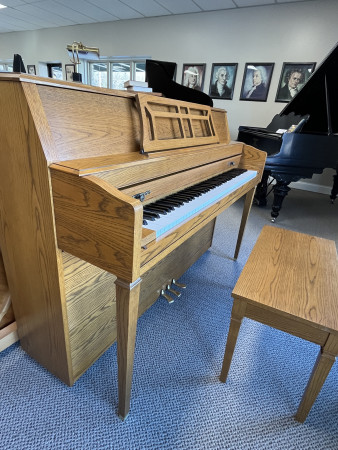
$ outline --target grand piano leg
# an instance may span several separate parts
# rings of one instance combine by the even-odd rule
[[[271,221],[274,222],[278,216],[284,199],[288,193],[288,192],[292,189],[288,187],[288,184],[290,184],[283,181],[276,181],[276,183],[273,188],[274,196],[274,200],[273,200],[271,216],[272,217]]]
[[[337,173],[333,177],[334,182],[333,185],[330,197],[331,201],[331,203],[334,203],[334,201],[337,197],[338,193],[338,166],[336,170]]]
[[[267,202],[266,196],[267,198],[268,180],[270,175],[270,171],[268,171],[264,170],[263,173],[262,178],[260,183],[258,183],[255,195],[255,203],[259,206],[266,206]]]
[[[121,419],[125,419],[129,413],[134,357],[136,330],[139,304],[140,284],[141,278],[130,284],[122,280],[117,279],[115,282],[116,286],[116,305],[117,327],[117,347],[118,369],[118,384],[119,402],[118,411]]]

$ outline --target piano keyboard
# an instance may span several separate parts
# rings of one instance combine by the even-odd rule
[[[155,202],[144,206],[143,219],[143,224],[148,229],[155,231],[157,238],[181,223],[205,209],[251,180],[256,177],[258,171],[239,169],[232,170],[185,189]]]

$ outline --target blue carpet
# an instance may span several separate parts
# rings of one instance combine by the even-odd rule
[[[223,384],[218,379],[221,367],[232,307],[231,292],[262,226],[266,222],[267,210],[263,220],[254,212],[247,229],[239,259],[235,262],[224,256],[233,252],[240,211],[239,205],[233,205],[218,221],[213,247],[180,279],[189,286],[180,298],[170,305],[162,297],[140,318],[138,324],[131,408],[128,418],[123,422],[117,418],[117,376],[116,343],[71,388],[64,385],[23,352],[17,343],[0,354],[0,450],[53,449],[57,450],[102,449],[315,449],[338,450],[338,363],[334,365],[305,423],[301,424],[293,419],[319,350],[315,345],[247,319],[243,321],[227,382]]]

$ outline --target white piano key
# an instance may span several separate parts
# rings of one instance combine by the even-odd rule
[[[241,174],[219,186],[198,197],[166,214],[167,215],[162,215],[154,221],[148,223],[145,228],[155,231],[157,238],[175,227],[186,220],[192,217],[213,204],[225,196],[229,194],[256,177],[258,171],[248,170]]]

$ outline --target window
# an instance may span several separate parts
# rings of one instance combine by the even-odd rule
[[[62,70],[62,64],[60,63],[47,63],[48,78],[49,77],[55,79],[63,79]]]
[[[95,86],[108,88],[107,79],[107,63],[100,63],[97,62],[93,63],[89,63],[89,84]]]
[[[1,61],[0,62],[0,71],[3,72],[13,72],[13,64],[11,60],[11,62]]]
[[[87,83],[93,86],[104,87],[112,89],[124,89],[124,82],[130,80],[145,81],[145,58],[133,59],[126,58],[95,61],[82,61],[85,66],[85,78]]]

